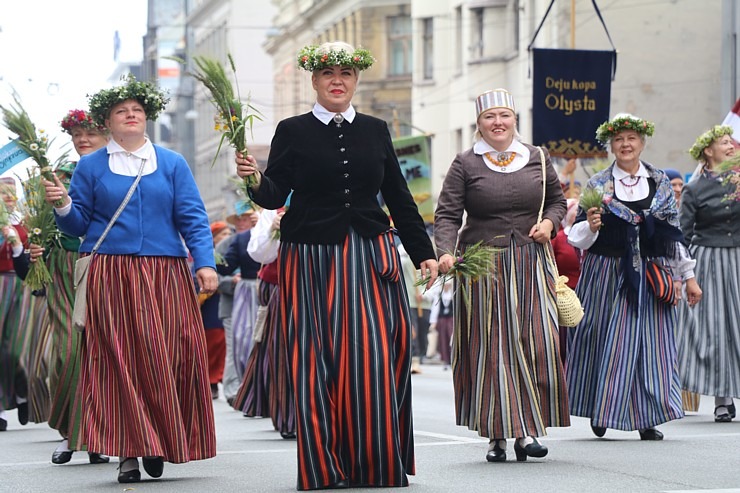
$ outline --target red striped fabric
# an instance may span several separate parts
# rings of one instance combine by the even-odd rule
[[[216,452],[214,420],[208,380],[205,336],[193,282],[185,259],[170,257],[139,257],[120,255],[98,255],[90,265],[88,293],[88,324],[82,348],[80,387],[84,397],[83,435],[90,451],[125,457],[160,456],[173,464],[213,457]]]

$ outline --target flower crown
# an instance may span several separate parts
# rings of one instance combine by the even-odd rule
[[[104,126],[96,124],[89,113],[86,113],[84,110],[76,109],[74,110],[70,110],[66,116],[62,119],[61,124],[62,129],[71,135],[73,128],[79,126],[89,130],[94,130],[103,133],[108,131]]]
[[[355,49],[353,53],[349,53],[345,50],[331,50],[328,52],[319,51],[319,46],[315,45],[310,45],[303,48],[298,54],[297,62],[299,68],[311,72],[333,66],[347,66],[355,68],[361,71],[371,67],[375,60],[368,50],[361,48]]]
[[[703,151],[715,141],[723,136],[733,134],[733,127],[726,125],[716,125],[698,137],[695,142],[688,151],[691,156],[697,161],[704,161]]]
[[[632,130],[640,134],[648,136],[652,136],[655,129],[654,123],[631,115],[618,116],[611,120],[605,122],[598,127],[596,131],[596,139],[605,146],[615,135],[624,130]]]
[[[89,101],[90,114],[97,125],[103,125],[112,107],[117,104],[130,99],[137,100],[144,108],[147,120],[155,121],[159,113],[164,110],[165,106],[170,100],[161,90],[152,83],[139,81],[131,74],[121,78],[125,84],[108,89],[102,90],[92,96],[88,95]]]

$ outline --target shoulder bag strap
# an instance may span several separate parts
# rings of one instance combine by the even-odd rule
[[[542,178],[543,182],[542,189],[543,191],[541,205],[539,210],[537,224],[541,224],[544,210],[546,195],[546,165],[544,153],[541,147],[538,148],[542,165]],[[557,266],[551,253],[551,248],[549,245],[545,245],[545,252],[547,260],[553,270],[556,281],[559,277]]]
[[[142,158],[138,174],[120,205],[91,251],[91,255],[95,254],[112,227],[126,206],[133,194],[142,176],[143,170],[146,160]]]

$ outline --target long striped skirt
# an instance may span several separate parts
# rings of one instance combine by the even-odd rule
[[[46,422],[50,416],[51,400],[48,383],[51,337],[51,330],[49,320],[49,312],[47,308],[47,300],[45,296],[34,296],[30,288],[24,286],[22,306],[26,317],[25,321],[26,343],[27,349],[23,351],[22,365],[27,369],[28,389],[29,421],[36,423]]]
[[[82,335],[73,328],[71,319],[74,303],[74,286],[73,281],[74,265],[79,256],[78,252],[69,252],[61,248],[54,248],[49,255],[48,263],[53,282],[47,287],[47,298],[53,342],[51,372],[49,377],[52,395],[52,404],[49,425],[60,432],[62,436],[69,439],[71,450],[83,445],[80,441],[80,424],[83,411],[76,399],[80,368],[80,350]]]
[[[16,408],[16,397],[27,398],[27,376],[21,361],[26,344],[25,321],[26,317],[22,308],[22,282],[14,272],[1,272],[0,277],[0,409],[8,410]]]
[[[686,303],[681,304],[678,332],[679,366],[683,388],[706,395],[725,397],[740,397],[740,247],[722,248],[694,246],[691,253],[696,260],[695,276],[703,292],[702,301],[690,309]]]
[[[243,382],[234,401],[233,407],[248,416],[270,416],[275,430],[284,433],[294,433],[296,429],[295,408],[292,389],[290,383],[290,371],[288,365],[288,356],[283,332],[280,325],[279,298],[278,285],[261,281],[258,286],[260,310],[265,310],[261,341],[255,341]]]
[[[411,400],[410,361],[411,335],[407,294],[401,277],[400,260],[390,232],[374,238],[363,238],[352,230],[341,244],[329,245],[282,243],[279,258],[280,314],[287,345],[296,405],[298,450],[298,490],[324,487],[346,479],[354,486],[408,486],[407,474],[415,474]]]
[[[235,287],[232,311],[232,347],[234,365],[239,381],[243,379],[253,344],[253,333],[257,315],[258,304],[257,279],[240,279]]]
[[[582,322],[569,331],[567,373],[571,411],[573,415],[588,417],[595,426],[629,431],[650,428],[665,422],[683,417],[678,371],[674,330],[676,311],[673,306],[657,301],[643,279],[637,295],[628,294],[619,259],[587,254],[582,265],[582,272],[576,290],[585,312]]]
[[[517,246],[512,245],[495,253],[493,273],[476,281],[466,280],[457,287],[455,295],[455,321],[452,352],[452,364],[457,424],[478,432],[482,436],[496,439],[546,435],[546,427],[570,426],[565,380],[559,350],[554,274],[547,263],[543,246],[537,243]]]
[[[83,398],[83,438],[89,451],[124,457],[159,456],[173,464],[213,457],[216,452],[214,418],[208,379],[206,345],[202,320],[191,275],[185,259],[172,257],[140,257],[125,255],[97,255],[90,264],[87,297],[87,325],[82,346],[79,390]]]

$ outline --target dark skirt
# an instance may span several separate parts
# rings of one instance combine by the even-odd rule
[[[87,327],[82,348],[80,388],[84,397],[83,435],[89,451],[125,457],[160,456],[172,464],[213,457],[216,453],[214,418],[208,379],[206,345],[202,321],[190,272],[184,258],[166,257],[140,257],[124,255],[97,255],[89,265]]]
[[[298,451],[298,489],[303,490],[325,487],[346,479],[353,486],[408,486],[407,474],[415,474],[411,399],[410,356],[411,334],[407,293],[400,272],[400,260],[390,232],[374,238],[363,238],[351,230],[343,243],[335,245],[282,243],[279,259],[280,313],[286,339],[296,403]]]

